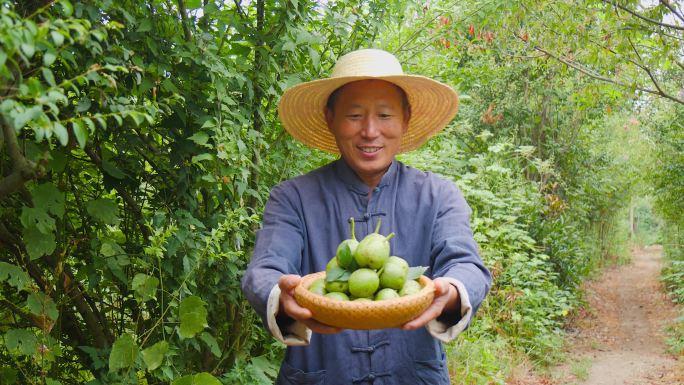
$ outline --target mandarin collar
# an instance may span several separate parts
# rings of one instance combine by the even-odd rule
[[[361,180],[354,170],[348,165],[344,158],[340,157],[335,163],[334,168],[339,178],[347,185],[354,190],[366,194],[369,192],[369,186]],[[398,160],[393,159],[388,169],[382,177],[377,187],[379,188],[388,185],[394,178],[397,172],[398,164]]]

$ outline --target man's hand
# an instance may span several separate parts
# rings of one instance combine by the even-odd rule
[[[295,287],[299,284],[301,277],[297,275],[283,275],[279,280],[278,284],[281,291],[280,298],[280,312],[284,312],[288,316],[297,321],[301,322],[314,332],[322,334],[331,334],[340,332],[342,329],[323,324],[311,318],[312,314],[310,310],[300,306],[296,301],[293,295]]]
[[[424,326],[429,322],[445,313],[457,313],[460,309],[460,300],[458,292],[454,286],[445,279],[441,278],[436,278],[434,281],[435,289],[434,298],[432,304],[420,315],[414,319],[406,323],[402,327],[403,330],[415,330]]]

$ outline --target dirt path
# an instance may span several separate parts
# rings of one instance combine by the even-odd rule
[[[678,362],[677,358],[666,352],[664,329],[677,315],[674,307],[663,292],[659,279],[662,250],[659,246],[635,251],[631,264],[608,269],[602,277],[585,285],[588,305],[577,318],[574,331],[570,339],[569,363],[554,370],[551,376],[535,383],[568,385],[684,385],[684,362]]]

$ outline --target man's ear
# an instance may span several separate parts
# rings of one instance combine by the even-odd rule
[[[332,124],[334,117],[334,111],[327,107],[325,107],[325,109],[324,113],[325,119],[328,129],[328,130],[332,131]]]
[[[411,116],[411,112],[410,107],[409,105],[404,111],[403,128],[403,133],[406,133],[408,129]]]

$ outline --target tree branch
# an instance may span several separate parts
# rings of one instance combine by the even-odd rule
[[[20,308],[13,303],[3,298],[4,299],[0,299],[0,303],[7,308],[12,310],[12,314],[17,315],[22,319],[29,325],[33,326],[42,327],[38,323],[27,314]]]
[[[119,194],[129,206],[134,216],[145,241],[149,238],[150,234],[149,230],[146,225],[143,216],[142,211],[135,200],[125,189],[121,184],[117,182],[115,188]],[[84,150],[98,168],[103,172],[105,172],[102,166],[102,160],[92,147],[86,146]]]
[[[245,13],[240,4],[238,0],[234,0],[235,6],[236,4],[236,9],[241,18],[246,19],[247,17],[246,13]]]
[[[65,294],[72,302],[82,316],[90,333],[92,333],[96,346],[102,348],[113,344],[113,338],[109,329],[105,318],[100,313],[98,308],[89,296],[85,294],[85,290],[79,282],[74,280],[73,274],[65,270],[61,279],[68,278],[71,284],[65,288]]]
[[[537,46],[533,48],[540,52],[542,52],[560,62],[592,78],[605,82],[617,85],[621,87],[632,88],[632,86],[604,76],[592,72],[571,61],[566,60],[557,55],[555,55]],[[663,97],[684,105],[684,100],[660,90],[654,90],[636,86],[635,89],[639,91]],[[650,75],[650,71],[646,72]]]
[[[651,80],[653,84],[661,95],[665,93],[664,92],[661,88],[657,80],[652,73],[650,69],[650,68],[634,63],[637,65],[645,71]],[[638,51],[631,38],[627,37],[629,43],[635,53],[639,59],[640,60],[642,60],[641,56]]]
[[[188,23],[184,1],[185,0],[178,0],[178,4],[179,12],[181,19],[181,23],[183,28],[185,40],[186,42],[190,42],[192,37],[190,29]]]
[[[102,348],[111,345],[111,342],[107,337],[105,324],[99,320],[95,311],[89,307],[84,298],[87,298],[78,284],[72,286],[70,292],[74,294],[66,293],[77,309],[92,336],[97,347]],[[20,250],[25,248],[23,242],[15,237],[10,233],[2,222],[0,222],[0,240],[4,243],[10,243],[17,248],[10,248],[14,253],[18,261],[22,261]],[[29,275],[43,291],[47,290],[49,285],[43,276],[41,270],[34,262],[28,261],[24,267]],[[72,283],[74,278],[70,278]],[[71,313],[71,310],[66,313]]]
[[[623,10],[637,17],[638,18],[653,24],[668,28],[670,28],[684,31],[684,27],[672,24],[666,23],[646,17],[619,4],[615,2],[608,0],[603,0],[604,2],[612,5],[613,6]]]
[[[26,159],[22,153],[14,130],[4,119],[0,119],[0,124],[2,127],[3,135],[8,154],[12,163],[12,172],[7,176],[0,180],[0,201],[21,188],[25,182],[33,178],[35,165],[30,161]]]
[[[660,4],[664,5],[666,7],[676,16],[681,20],[684,22],[684,14],[683,14],[679,11],[666,0],[660,0]]]

